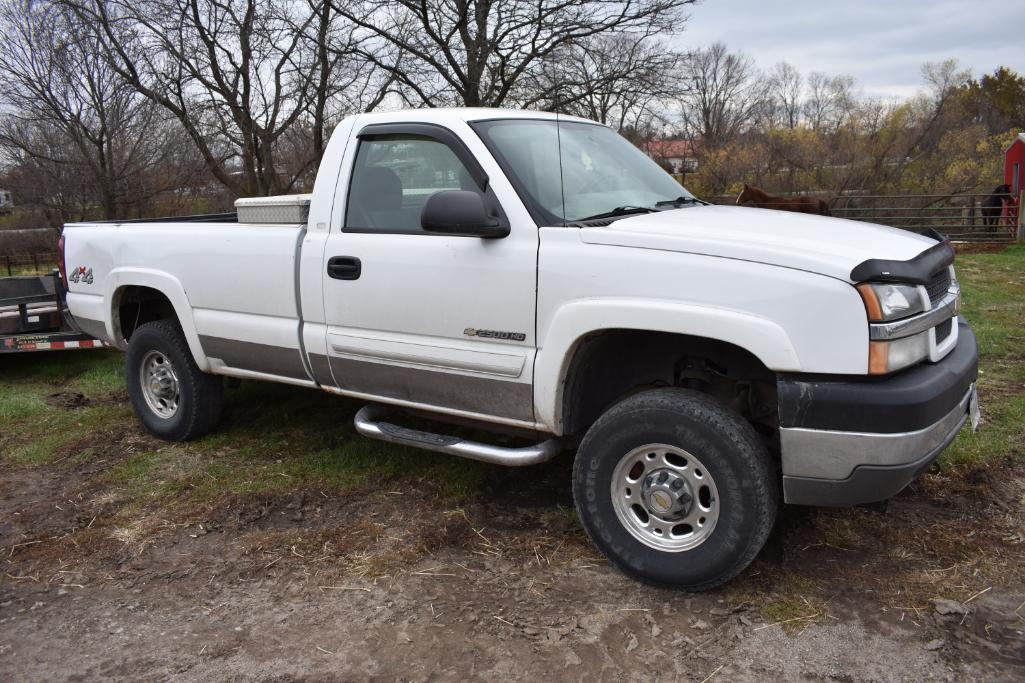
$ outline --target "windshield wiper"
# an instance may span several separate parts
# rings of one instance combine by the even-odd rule
[[[676,206],[690,204],[699,204],[704,202],[694,197],[688,196],[681,196],[674,199],[656,202],[655,207],[672,206]]]
[[[582,222],[604,218],[608,218],[637,213],[650,213],[657,210],[649,207],[625,205],[614,208],[609,211],[593,215],[585,218],[579,219],[575,222]]]

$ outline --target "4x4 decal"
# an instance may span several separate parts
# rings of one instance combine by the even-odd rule
[[[94,280],[93,269],[82,266],[73,269],[68,278],[71,282],[77,283],[81,282],[85,284],[93,284]]]

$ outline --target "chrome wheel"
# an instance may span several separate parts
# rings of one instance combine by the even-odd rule
[[[649,444],[635,449],[624,456],[617,465],[612,478],[611,491],[614,509],[619,520],[632,536],[646,545],[660,551],[677,552],[692,549],[708,538],[715,526],[720,512],[718,496],[714,480],[699,459],[683,449],[663,444]]]
[[[148,406],[155,414],[164,419],[169,419],[176,414],[180,399],[180,390],[178,378],[169,358],[160,351],[151,350],[144,355],[140,369],[140,382],[143,396]]]

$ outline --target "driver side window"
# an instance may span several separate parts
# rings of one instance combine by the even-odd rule
[[[465,166],[448,145],[430,137],[407,134],[394,134],[377,136],[360,140],[351,178],[343,230],[366,232],[423,233],[420,220],[421,210],[430,195],[442,190],[469,190],[480,194],[480,190]]]

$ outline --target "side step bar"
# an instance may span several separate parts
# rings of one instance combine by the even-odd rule
[[[431,433],[405,427],[385,421],[387,409],[376,405],[367,405],[358,411],[354,419],[356,430],[364,436],[388,442],[440,452],[489,463],[511,466],[526,466],[545,462],[564,450],[564,443],[561,439],[553,438],[535,445],[519,448],[508,448],[464,440],[458,437]]]

